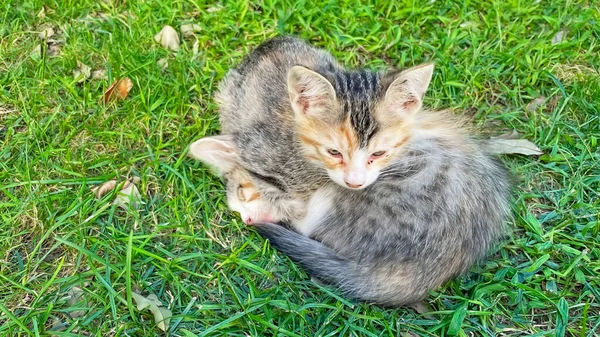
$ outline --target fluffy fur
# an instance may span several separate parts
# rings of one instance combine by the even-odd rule
[[[235,170],[245,170],[259,192],[274,208],[275,218],[292,219],[292,229],[270,223],[257,223],[255,228],[277,248],[303,267],[313,276],[336,286],[350,297],[385,305],[407,305],[423,299],[428,291],[461,274],[488,253],[505,233],[503,222],[509,211],[509,185],[506,171],[499,162],[487,155],[462,124],[446,112],[431,112],[421,109],[421,103],[431,75],[428,65],[385,75],[363,71],[352,72],[341,69],[328,55],[292,38],[271,40],[260,47],[226,78],[218,96],[222,111],[223,131],[233,137],[229,145],[240,157],[213,162],[227,171],[239,164]],[[373,151],[375,144],[388,144],[386,155],[377,159],[377,177],[360,188],[350,188],[344,183],[328,183],[333,171],[319,152],[328,137],[351,144],[352,157]],[[278,203],[299,202],[310,210],[299,217],[290,217]],[[243,181],[229,179],[228,191],[242,186]]]
[[[230,71],[221,84],[216,99],[220,107],[220,119],[223,133],[233,135],[240,150],[240,163],[256,176],[269,179],[280,188],[281,194],[264,193],[264,197],[271,200],[307,200],[314,191],[332,181],[348,189],[363,189],[373,183],[381,172],[403,152],[402,146],[411,135],[410,121],[421,106],[422,99],[431,77],[433,65],[425,65],[400,72],[381,73],[364,70],[349,71],[343,68],[327,53],[294,38],[282,37],[265,42],[254,51],[236,68]],[[305,211],[281,202],[278,208],[290,220],[302,219]]]

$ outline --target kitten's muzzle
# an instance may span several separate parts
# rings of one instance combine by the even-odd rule
[[[345,182],[348,187],[353,188],[359,188],[364,184],[353,184],[346,182]]]

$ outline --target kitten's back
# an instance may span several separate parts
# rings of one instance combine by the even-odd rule
[[[283,193],[287,193],[295,198],[307,200],[311,193],[329,181],[326,172],[307,162],[297,144],[297,140],[294,134],[294,115],[290,103],[286,80],[289,69],[296,65],[301,65],[324,72],[339,69],[338,63],[327,53],[313,47],[298,39],[290,37],[278,37],[263,43],[248,55],[239,66],[231,70],[221,82],[219,90],[214,97],[219,106],[222,133],[235,136],[243,166],[249,170],[266,178],[278,181]]]
[[[252,128],[256,121],[261,121],[277,119],[286,123],[285,127],[292,127],[292,114],[286,80],[289,69],[297,65],[303,66],[323,73],[335,71],[341,68],[337,62],[327,53],[293,37],[284,36],[269,40],[260,45],[245,58],[240,65],[230,71],[223,80],[215,97],[220,109],[220,120],[223,133],[227,134],[237,132],[243,127]]]

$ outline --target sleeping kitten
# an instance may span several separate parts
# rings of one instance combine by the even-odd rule
[[[484,257],[504,233],[503,219],[507,216],[509,187],[505,169],[482,151],[479,145],[446,113],[421,110],[423,96],[430,82],[433,66],[427,65],[385,75],[366,71],[352,72],[344,70],[325,53],[292,38],[279,38],[263,44],[226,78],[219,96],[224,136],[204,138],[191,145],[189,154],[218,169],[226,178],[232,170],[247,173],[234,178],[249,178],[260,202],[253,204],[260,209],[251,221],[259,232],[274,246],[319,279],[335,285],[348,295],[365,301],[388,305],[406,305],[420,300],[431,290],[465,271],[476,261]],[[230,199],[244,189],[243,180],[227,179],[229,206],[248,212],[243,201]],[[291,220],[294,230],[270,223],[263,223],[265,215],[271,219]]]
[[[225,181],[227,201],[228,206],[233,212],[238,212],[244,223],[249,225],[258,222],[280,222],[283,218],[269,202],[262,196],[255,183],[251,178],[249,172],[237,163],[238,155],[238,151],[232,147],[233,139],[230,135],[219,135],[221,136],[205,137],[195,142],[190,146],[189,155],[196,159],[201,161],[210,166],[218,176],[222,177]],[[277,188],[273,186],[270,186],[268,182],[264,180],[262,189]],[[299,207],[305,207],[304,204]]]

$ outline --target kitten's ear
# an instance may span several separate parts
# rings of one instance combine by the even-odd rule
[[[221,135],[217,136],[202,138],[192,143],[189,148],[188,155],[204,163],[217,170],[218,174],[222,176],[226,172],[230,171],[233,167],[237,165],[238,153],[234,140],[234,137],[230,135]]]
[[[293,66],[288,73],[287,82],[289,94],[292,106],[297,116],[306,117],[320,117],[327,114],[330,109],[334,106],[336,99],[335,91],[331,83],[323,76],[313,71],[301,66]]]
[[[405,115],[418,111],[422,106],[422,102],[426,91],[430,83],[433,73],[434,65],[430,63],[414,67],[404,71],[394,76],[393,82],[389,85],[386,91],[384,101],[388,112]]]

